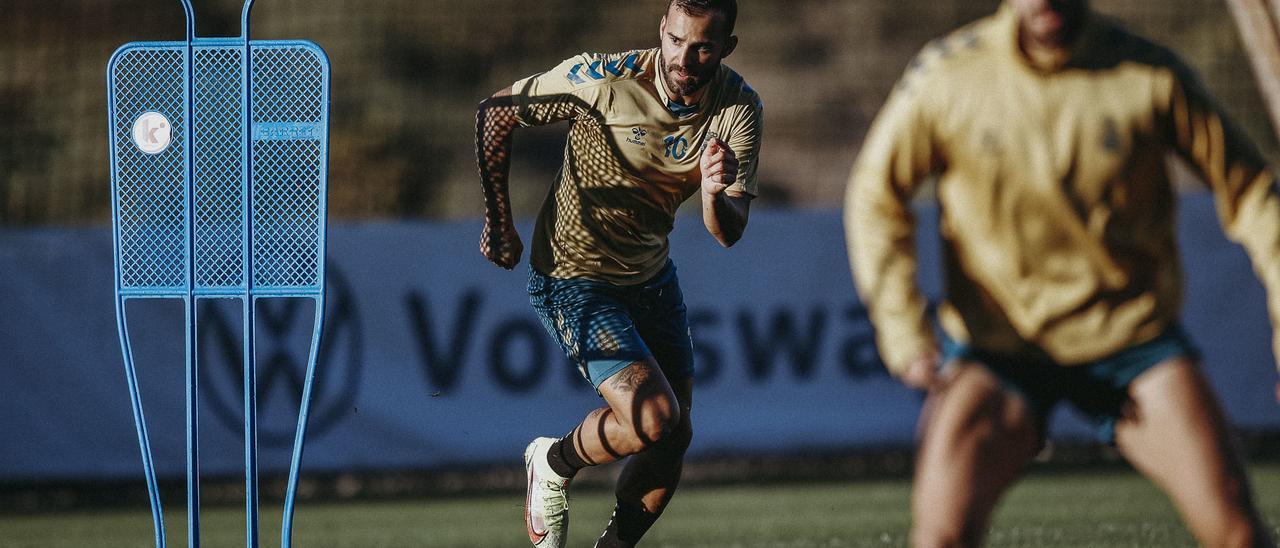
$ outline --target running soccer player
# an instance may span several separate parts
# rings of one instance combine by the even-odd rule
[[[1166,172],[1165,153],[1177,153],[1196,169],[1215,193],[1221,224],[1229,237],[1245,246],[1266,289],[1273,326],[1280,317],[1280,195],[1261,155],[1213,102],[1192,73],[1174,54],[1091,12],[1087,0],[1006,0],[997,13],[929,44],[907,70],[871,128],[850,178],[845,217],[851,264],[859,294],[868,307],[885,364],[903,383],[927,391],[912,497],[912,540],[918,547],[980,544],[994,505],[1042,446],[1049,411],[1066,399],[1095,422],[1098,435],[1168,494],[1193,534],[1205,546],[1256,546],[1270,543],[1254,508],[1245,471],[1231,443],[1228,424],[1197,362],[1197,352],[1179,325],[1181,274],[1174,226],[1177,197]],[[926,317],[926,301],[917,285],[910,198],[929,175],[936,175],[948,293],[939,313],[945,337],[939,343]]]
[[[482,102],[477,115],[478,160],[487,213],[480,245],[484,257],[507,270],[517,265],[524,247],[513,223],[507,184],[513,131],[517,128],[571,120],[563,165],[543,205],[533,233],[528,293],[542,323],[608,405],[592,411],[566,437],[534,439],[524,453],[528,482],[525,515],[527,531],[534,546],[564,547],[568,522],[566,487],[579,469],[631,457],[620,473],[613,516],[596,547],[634,546],[662,512],[680,481],[683,456],[691,440],[692,350],[685,307],[667,242],[678,204],[699,194],[704,227],[726,248],[741,238],[756,189],[756,167],[762,132],[761,99],[737,73],[720,63],[735,49],[735,0],[671,0],[659,26],[660,48],[612,54],[578,54],[546,72],[519,81]]]

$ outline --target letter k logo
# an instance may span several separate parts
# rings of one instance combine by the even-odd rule
[[[161,121],[158,126],[152,127],[149,126],[150,122],[148,122],[147,135],[148,143],[155,144],[160,143],[156,136],[156,132],[161,129],[166,129],[168,125]]]
[[[158,154],[164,151],[170,145],[172,136],[171,125],[165,116],[153,111],[142,114],[135,122],[133,126],[133,140],[136,146],[143,152],[147,154]]]

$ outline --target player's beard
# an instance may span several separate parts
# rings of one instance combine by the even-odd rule
[[[668,65],[663,56],[659,55],[660,68],[664,81],[671,92],[678,96],[686,97],[695,94],[707,84],[718,67],[718,63],[706,65],[701,74],[695,74],[687,71],[682,67]]]

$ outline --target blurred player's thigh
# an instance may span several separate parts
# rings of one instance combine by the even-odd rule
[[[1224,546],[1245,546],[1266,545],[1248,487],[1247,477],[1232,443],[1229,426],[1207,381],[1194,360],[1186,357],[1176,357],[1156,365],[1136,378],[1129,387],[1130,404],[1116,425],[1116,443],[1123,454],[1137,469],[1161,486],[1171,498],[1198,541],[1205,545]]]
[[[927,404],[928,414],[922,417],[922,436],[912,490],[913,542],[916,546],[971,545],[980,543],[989,516],[1000,495],[1018,476],[1038,451],[1040,436],[1035,418],[1024,397],[1007,389],[991,370],[975,362],[953,362],[949,379],[929,392]]]

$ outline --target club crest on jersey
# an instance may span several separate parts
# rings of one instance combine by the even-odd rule
[[[607,61],[603,59],[598,59],[588,63],[579,63],[574,65],[565,76],[570,82],[578,85],[585,84],[588,80],[597,81],[605,79],[608,73],[616,77],[622,77],[629,69],[634,75],[644,72],[637,64],[639,53],[632,53],[624,58]]]
[[[631,136],[626,138],[626,142],[633,144],[642,146],[646,145],[645,136],[647,135],[647,131],[639,127],[633,127]]]

